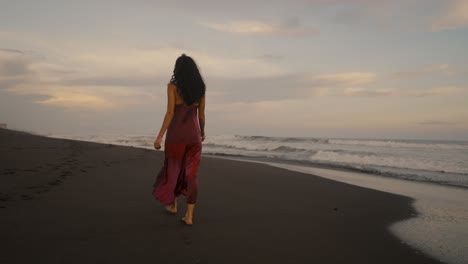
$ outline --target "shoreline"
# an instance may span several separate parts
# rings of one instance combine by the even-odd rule
[[[451,184],[443,182],[436,182],[428,180],[427,181],[421,180],[416,180],[405,178],[397,177],[401,175],[386,174],[379,172],[374,172],[363,169],[353,168],[348,167],[344,166],[339,166],[326,164],[312,163],[290,160],[271,160],[267,158],[250,157],[246,156],[241,156],[222,154],[204,154],[205,157],[225,159],[241,161],[258,163],[265,164],[277,164],[277,167],[286,167],[290,166],[316,169],[320,169],[334,171],[349,173],[362,174],[371,176],[410,182],[417,183],[434,185],[435,186],[439,186],[464,190],[468,190],[468,186]],[[321,176],[312,174],[311,175],[320,177]]]
[[[256,161],[266,163],[274,163],[299,166],[328,169],[340,171],[353,172],[385,177],[394,178],[415,182],[432,183],[445,186],[463,188],[468,190],[468,185],[460,177],[466,177],[468,174],[450,172],[448,171],[433,171],[429,170],[404,168],[393,167],[389,169],[385,169],[376,165],[378,167],[367,167],[367,165],[359,166],[347,164],[321,162],[317,161],[298,159],[281,158],[274,155],[270,157],[264,156],[252,156],[240,154],[231,154],[220,152],[212,152],[204,150],[202,155],[210,157],[218,157],[237,160]],[[86,136],[54,135],[56,136],[49,135],[49,137],[58,138],[63,138],[91,142],[95,142],[109,144],[114,144],[122,146],[131,146],[144,149],[149,149],[153,150],[150,140],[151,136],[114,136],[108,137],[108,135],[101,136],[97,135],[93,136]],[[439,143],[443,142],[448,143],[458,142],[467,143],[463,141],[439,141]],[[332,140],[349,140],[347,139],[333,139],[315,139],[327,141]],[[416,140],[409,140],[399,139],[400,142],[413,142]],[[213,142],[208,141],[206,148],[210,148]],[[138,137],[142,139],[135,141],[134,137]],[[421,142],[426,142],[426,140],[418,140]],[[370,139],[358,139],[367,141]],[[289,138],[283,138],[284,141]],[[305,138],[308,139],[313,139],[315,138]],[[256,138],[259,136],[252,136]]]
[[[393,223],[389,226],[389,230],[396,236],[412,246],[435,258],[440,259],[447,263],[464,264],[468,256],[468,248],[463,245],[468,245],[468,189],[464,187],[417,181],[389,177],[382,175],[343,169],[339,170],[333,168],[305,166],[292,163],[281,163],[251,159],[219,157],[221,159],[228,159],[263,164],[292,171],[304,173],[314,176],[352,185],[411,198],[414,200],[411,206],[418,212],[407,219]],[[432,235],[427,237],[428,233]]]
[[[0,263],[19,263],[37,261],[52,263],[115,262],[120,263],[158,261],[165,263],[258,263],[267,261],[273,263],[302,263],[315,261],[321,263],[440,263],[397,239],[387,228],[394,223],[411,217],[415,212],[410,198],[354,186],[311,175],[265,165],[203,156],[199,173],[200,196],[195,213],[194,226],[185,228],[174,216],[168,216],[151,196],[151,186],[163,160],[162,152],[139,148],[22,134],[0,130],[0,141],[3,177],[1,191],[4,199],[0,199],[0,232],[5,235],[1,246]],[[180,207],[178,218],[184,212]]]

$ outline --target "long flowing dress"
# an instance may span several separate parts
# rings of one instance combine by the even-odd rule
[[[200,128],[197,116],[198,105],[176,104],[173,117],[168,128],[164,145],[165,159],[164,164],[159,173],[153,186],[153,196],[164,205],[170,205],[174,202],[175,198],[182,194],[186,197],[187,203],[194,204],[197,198],[198,182],[198,168],[201,157],[201,152],[202,148]]]

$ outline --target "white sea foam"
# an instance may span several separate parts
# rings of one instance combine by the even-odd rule
[[[273,161],[294,161],[308,165],[322,165],[336,168],[356,170],[381,174],[391,177],[396,177],[410,180],[432,182],[440,184],[468,187],[468,142],[443,141],[395,140],[337,139],[284,137],[249,136],[230,135],[208,136],[203,144],[203,154],[230,156],[241,156],[254,158],[269,159]],[[118,135],[58,135],[54,136],[81,140],[146,148],[152,148],[155,135]]]
[[[443,143],[439,141],[434,141],[422,140],[417,142],[408,140],[401,141],[383,140],[360,140],[338,139],[332,139],[328,142],[331,144],[344,145],[355,145],[377,147],[403,148],[407,148],[430,149],[434,150],[441,149],[451,149],[468,150],[468,144],[462,144],[462,142],[452,142],[451,144]]]
[[[310,157],[311,160],[323,161],[335,163],[355,165],[357,166],[362,165],[382,166],[395,168],[406,169],[429,171],[448,173],[468,174],[468,167],[464,166],[460,166],[455,162],[448,160],[443,161],[430,159],[430,157],[422,158],[418,158],[402,156],[373,155],[363,154],[362,155],[350,153],[327,151],[319,151]]]

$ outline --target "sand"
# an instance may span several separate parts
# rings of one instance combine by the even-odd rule
[[[256,263],[439,263],[401,241],[389,231],[389,224],[414,216],[410,198],[358,187],[306,174],[260,164],[207,157],[202,158],[199,173],[199,199],[196,207],[193,226],[186,226],[179,220],[184,212],[184,198],[180,198],[179,215],[169,215],[151,195],[153,181],[163,163],[163,152],[154,150],[44,137],[0,128],[0,263]]]

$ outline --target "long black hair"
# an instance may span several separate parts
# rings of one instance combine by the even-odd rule
[[[200,102],[200,101],[205,94],[206,89],[205,84],[197,66],[194,60],[190,57],[182,54],[176,61],[172,77],[170,82],[176,85],[178,93],[182,96],[184,101],[187,105],[191,105],[196,102]]]

